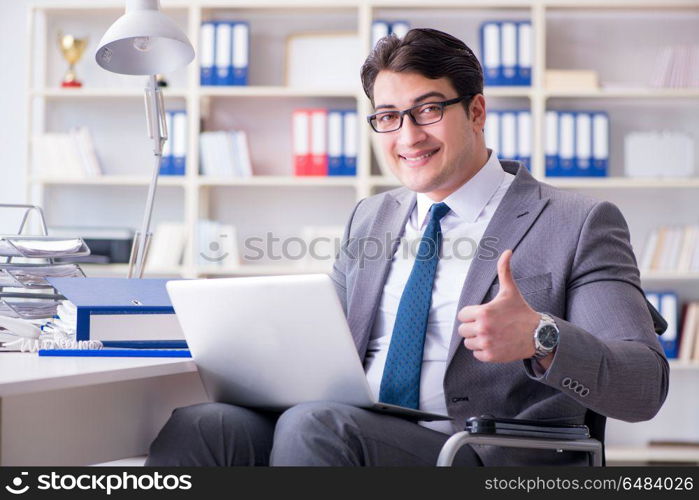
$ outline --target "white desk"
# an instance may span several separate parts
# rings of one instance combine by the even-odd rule
[[[86,465],[146,454],[148,447],[174,408],[205,401],[206,396],[193,361],[181,358],[95,358],[39,357],[35,354],[0,352],[0,465]]]

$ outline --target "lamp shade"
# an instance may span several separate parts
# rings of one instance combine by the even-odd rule
[[[171,72],[188,64],[194,57],[194,50],[186,35],[174,22],[159,10],[159,0],[127,0],[125,14],[112,24],[100,41],[95,55],[97,64],[110,72],[132,75],[151,75]]]

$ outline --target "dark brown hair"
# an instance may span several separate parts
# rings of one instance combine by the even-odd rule
[[[434,79],[447,77],[459,96],[483,92],[483,74],[481,66],[474,54],[464,42],[446,33],[432,29],[412,29],[401,39],[392,34],[380,39],[361,67],[361,78],[364,92],[374,105],[373,87],[377,76],[383,70],[401,73],[417,73],[427,78]],[[467,112],[471,98],[462,102]]]

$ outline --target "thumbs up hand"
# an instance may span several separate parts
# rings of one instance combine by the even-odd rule
[[[540,321],[540,315],[531,308],[522,296],[513,278],[510,266],[512,251],[508,249],[499,257],[498,266],[499,292],[489,303],[464,307],[457,313],[457,318],[461,323],[458,328],[458,332],[464,339],[464,346],[473,352],[474,357],[480,361],[504,363],[531,357],[535,352],[533,334]]]

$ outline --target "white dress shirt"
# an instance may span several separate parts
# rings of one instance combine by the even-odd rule
[[[420,388],[419,409],[430,412],[447,414],[443,385],[448,351],[457,313],[458,302],[472,259],[476,254],[479,243],[495,211],[514,178],[503,170],[495,154],[491,153],[488,161],[474,177],[456,191],[443,200],[451,209],[441,221],[443,239],[441,256],[436,271],[423,354]],[[367,349],[365,368],[370,387],[377,399],[400,298],[413,266],[418,245],[425,227],[429,209],[434,202],[426,194],[418,193],[416,206],[406,224],[403,237],[393,258]],[[420,422],[424,426],[446,433],[453,433],[450,422],[436,422]]]

